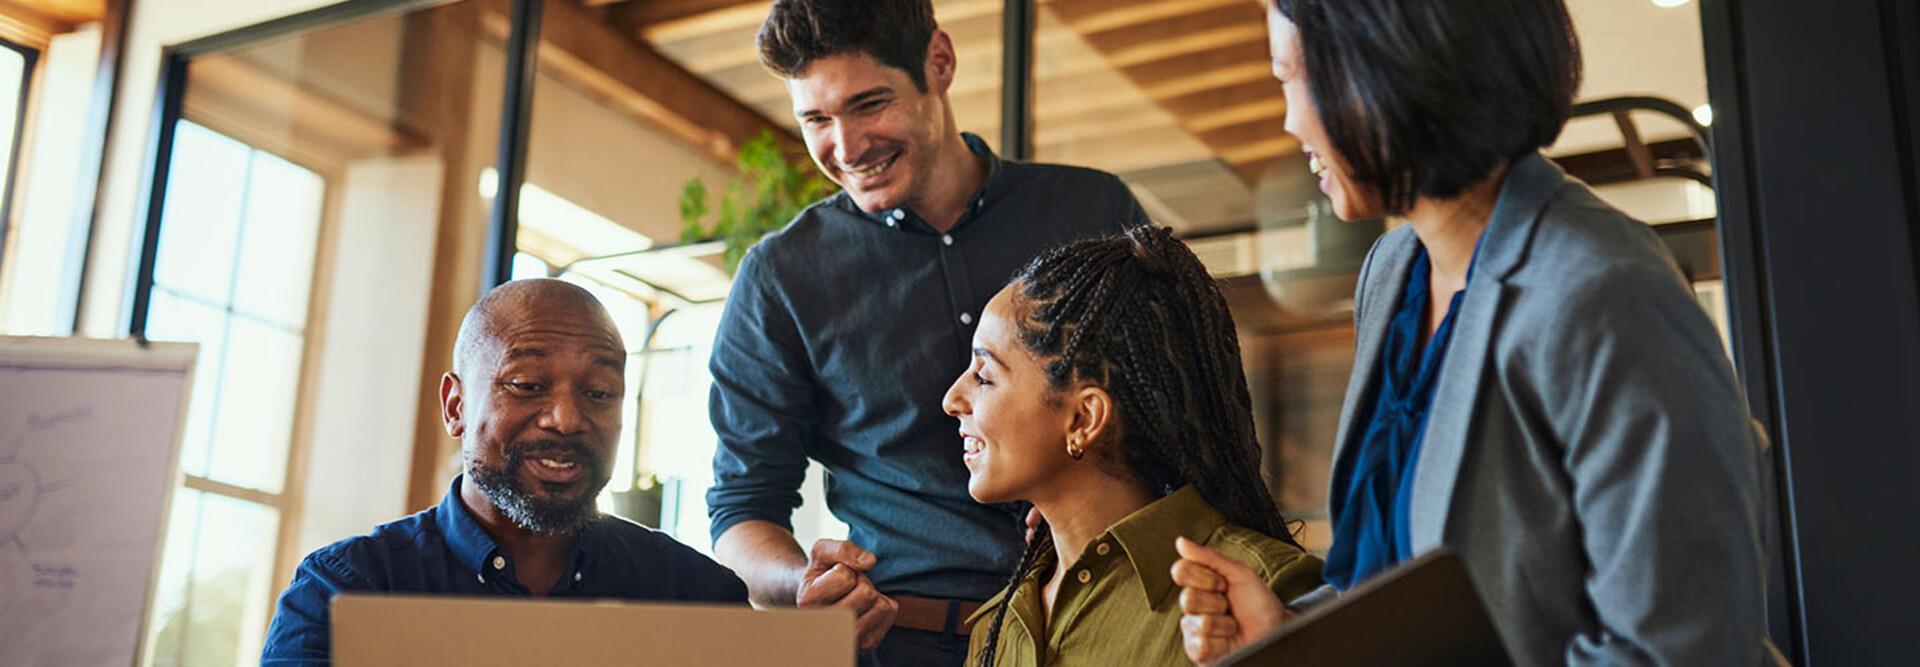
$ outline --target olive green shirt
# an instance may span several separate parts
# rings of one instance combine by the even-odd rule
[[[1020,667],[1044,665],[1188,665],[1179,629],[1179,588],[1171,581],[1171,567],[1179,558],[1174,545],[1176,536],[1184,536],[1252,566],[1282,600],[1292,599],[1320,585],[1320,560],[1295,547],[1245,527],[1230,524],[1189,485],[1127,516],[1086,547],[1059,588],[1051,619],[1042,607],[1041,588],[1059,562],[1052,549],[1040,555],[1036,569],[1014,587],[998,641],[995,667]],[[969,666],[974,665],[988,640],[996,607],[1008,593],[1004,591],[986,603],[966,621],[972,627]]]

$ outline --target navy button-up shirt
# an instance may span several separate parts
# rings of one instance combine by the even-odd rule
[[[710,413],[720,443],[714,461],[716,485],[707,494],[713,537],[746,520],[763,520],[788,528],[809,457],[827,468],[827,504],[850,528],[850,540],[878,556],[869,577],[883,593],[984,601],[1003,587],[1023,548],[1022,517],[1010,508],[979,505],[969,495],[957,422],[940,407],[943,394],[968,365],[973,329],[985,304],[1017,270],[1043,250],[1073,240],[1113,234],[1148,220],[1128,188],[1114,175],[1083,168],[1000,161],[977,136],[967,134],[967,145],[989,161],[989,174],[955,226],[943,234],[907,208],[865,213],[843,192],[814,205],[753,249],[741,263],[713,346]]]
[[[462,505],[459,497],[462,480],[458,477],[439,506],[378,527],[371,534],[340,541],[311,553],[301,564],[291,584],[281,596],[263,650],[262,665],[324,665],[330,662],[330,602],[337,593],[372,592],[485,596],[528,596],[530,591],[515,578],[514,564]],[[665,535],[621,518],[604,515],[579,536],[571,565],[550,593],[551,597],[606,598],[640,601],[685,601],[745,603],[748,595],[744,584],[729,570]]]

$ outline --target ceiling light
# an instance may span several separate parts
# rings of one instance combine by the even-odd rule
[[[1703,104],[1692,109],[1692,116],[1701,126],[1711,126],[1713,121],[1713,110],[1710,104]]]
[[[1688,4],[1691,0],[1651,0],[1652,4],[1658,7],[1665,8],[1670,8],[1679,7]]]

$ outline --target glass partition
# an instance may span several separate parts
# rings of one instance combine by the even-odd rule
[[[403,508],[421,387],[425,314],[436,271],[459,272],[460,263],[443,263],[442,230],[484,229],[487,203],[473,185],[495,154],[503,55],[481,28],[486,15],[476,3],[452,2],[296,30],[187,58],[167,155],[146,331],[151,338],[201,344],[181,462],[183,484],[172,507],[149,642],[153,665],[228,665],[256,663],[274,600],[300,554],[396,517]]]

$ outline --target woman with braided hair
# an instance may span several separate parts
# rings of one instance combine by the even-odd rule
[[[1187,665],[1181,643],[1179,593],[1170,576],[1178,537],[1208,545],[1248,565],[1273,593],[1287,599],[1319,586],[1319,561],[1294,542],[1260,473],[1260,458],[1235,329],[1224,299],[1198,258],[1167,229],[1141,226],[1115,237],[1071,243],[1037,257],[989,302],[975,331],[971,365],[946,393],[944,409],[959,420],[971,496],[984,503],[1032,502],[1042,518],[1007,588],[966,621],[973,627],[970,662],[977,665],[1098,664]]]

